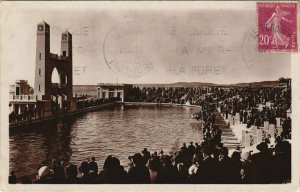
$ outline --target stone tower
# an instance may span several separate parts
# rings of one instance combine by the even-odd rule
[[[64,64],[66,65],[64,68],[65,72],[69,75],[66,76],[65,83],[67,84],[68,92],[68,96],[70,99],[73,95],[73,83],[72,64],[72,55],[73,57],[72,48],[72,34],[70,33],[66,30],[66,31],[62,33],[61,46],[61,56],[68,61]]]
[[[34,94],[38,96],[38,100],[42,100],[42,96],[45,95],[46,87],[45,88],[46,68],[46,64],[49,60],[50,52],[50,27],[47,23],[43,21],[37,25],[37,30],[36,51],[36,62],[35,73],[35,77]]]
[[[50,53],[50,27],[47,23],[43,21],[37,25],[36,57],[35,78],[34,94],[37,95],[38,100],[43,100],[43,102],[55,102],[61,106],[65,100],[71,101],[73,96],[73,92],[72,67],[72,34],[67,31],[63,32],[61,36],[61,51],[60,55]],[[55,72],[57,74],[59,79],[58,82],[52,82],[52,76]]]

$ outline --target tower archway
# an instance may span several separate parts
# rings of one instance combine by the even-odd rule
[[[51,75],[51,83],[55,83],[60,84],[61,82],[60,74],[59,73],[56,67],[54,67]]]

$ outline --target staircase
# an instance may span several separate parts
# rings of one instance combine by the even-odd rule
[[[217,125],[222,132],[221,138],[221,142],[222,142],[224,147],[228,148],[229,150],[232,149],[236,149],[238,145],[239,146],[241,147],[241,145],[237,137],[236,137],[231,129],[226,123],[224,119],[218,111],[215,111],[214,113],[216,118],[215,121],[215,125]]]

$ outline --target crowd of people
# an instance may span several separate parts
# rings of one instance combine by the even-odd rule
[[[285,138],[290,139],[291,137],[291,118],[287,116],[287,111],[291,111],[291,89],[284,87],[261,88],[243,87],[245,88],[237,87],[233,87],[229,88],[225,87],[196,87],[191,88],[187,87],[146,87],[142,88],[138,87],[133,87],[129,92],[125,99],[126,101],[133,102],[167,103],[198,105],[204,107],[209,103],[214,103],[220,110],[222,114],[227,120],[229,116],[236,116],[237,112],[239,115],[239,122],[246,124],[249,129],[253,125],[261,127],[266,120],[271,124],[276,124],[276,118],[281,118],[283,131],[282,133]],[[202,118],[203,113],[194,115],[199,119]]]
[[[37,118],[40,114],[40,108],[38,107],[25,107],[19,114],[14,111],[12,111],[9,115],[9,123],[15,122],[18,121],[31,120],[33,118]]]
[[[64,165],[59,161],[54,160],[47,164],[42,164],[38,166],[36,179],[32,179],[26,176],[19,178],[21,184],[27,184],[128,184],[206,184],[250,184],[287,183],[291,181],[291,147],[289,142],[280,139],[275,146],[275,152],[271,151],[265,141],[256,146],[260,152],[253,154],[247,152],[243,154],[238,150],[234,151],[230,157],[228,154],[228,149],[220,145],[213,145],[204,142],[199,144],[191,142],[188,147],[184,142],[180,149],[173,155],[166,155],[163,151],[151,153],[146,149],[127,158],[130,160],[128,172],[120,163],[120,159],[112,155],[107,156],[104,162],[102,169],[100,170],[94,156],[87,161],[83,161],[79,166],[72,164]],[[15,174],[12,171],[9,177],[9,183],[16,183],[17,179]]]
[[[204,124],[203,128],[204,136],[204,140],[198,143],[190,142],[189,147],[185,143],[173,154],[164,154],[164,151],[150,153],[146,148],[141,152],[128,157],[129,161],[129,169],[125,170],[116,156],[110,155],[105,159],[102,169],[100,171],[95,157],[91,157],[88,161],[83,161],[78,167],[73,164],[64,165],[59,161],[54,160],[49,163],[45,163],[38,166],[36,179],[32,180],[27,176],[19,178],[21,183],[50,184],[150,184],[175,184],[179,183],[184,184],[250,184],[287,183],[291,181],[291,144],[282,137],[277,137],[275,150],[268,148],[267,142],[262,142],[255,147],[260,151],[257,153],[247,152],[243,154],[238,147],[229,157],[229,152],[227,148],[223,146],[221,138],[221,131],[215,123],[215,117],[216,105],[211,103],[203,105],[201,114]],[[10,183],[16,183],[16,177],[12,171],[9,180]],[[205,99],[212,100],[211,96]]]
[[[208,89],[199,87],[197,88],[172,87],[146,87],[142,88],[138,87],[133,87],[128,93],[125,98],[126,101],[131,102],[142,102],[163,103],[169,103],[184,104],[188,101],[193,105],[200,105],[203,97],[207,93]]]
[[[19,178],[21,183],[52,184],[134,184],[175,184],[179,183],[186,184],[252,184],[287,183],[291,182],[291,144],[287,141],[291,134],[291,121],[285,112],[291,108],[291,93],[289,89],[279,88],[160,88],[143,88],[133,87],[124,100],[138,102],[173,103],[182,104],[189,103],[195,105],[200,105],[202,109],[197,115],[203,122],[203,130],[204,140],[195,143],[191,142],[188,146],[184,143],[174,154],[166,154],[162,151],[152,153],[145,148],[142,152],[129,157],[129,169],[127,170],[121,165],[120,161],[116,156],[110,155],[106,157],[103,166],[100,171],[95,157],[91,157],[88,161],[84,161],[78,166],[70,163],[65,165],[55,160],[38,166],[36,179],[33,180],[26,176]],[[216,111],[218,107],[226,119],[229,115],[234,116],[239,113],[241,122],[249,126],[254,125],[261,126],[265,120],[275,124],[276,118],[284,119],[283,125],[285,133],[277,137],[275,148],[269,148],[266,140],[256,146],[258,153],[248,152],[242,153],[238,147],[230,156],[227,148],[223,146],[221,137],[222,132],[216,124]],[[81,108],[113,101],[100,99],[92,100],[83,99],[77,101],[77,107]],[[9,178],[9,183],[16,183],[17,177],[12,171]],[[259,109],[259,104],[272,103],[272,106]]]
[[[41,109],[38,105],[34,107],[24,107],[19,114],[14,111],[12,111],[9,115],[9,122],[11,123],[13,122],[30,120],[41,117]],[[78,98],[76,101],[76,109],[81,109],[89,107],[101,105],[109,103],[113,103],[121,100],[119,99],[121,98],[112,97],[114,98],[104,98],[106,99],[100,98],[91,98],[81,97],[83,98]],[[67,100],[66,101],[62,101],[62,105],[61,106],[58,102],[52,101],[51,102],[51,111],[54,113],[71,110],[71,101]]]
[[[287,116],[287,111],[291,110],[291,94],[290,90],[285,89],[271,88],[266,88],[262,89],[236,89],[229,91],[223,93],[219,95],[219,103],[220,110],[223,115],[227,120],[229,115],[235,117],[238,112],[239,114],[239,122],[247,125],[247,128],[249,128],[253,125],[260,127],[264,127],[264,122],[267,121],[271,124],[277,125],[276,118],[278,118],[283,121],[282,126],[283,129],[282,136],[287,139],[291,139],[291,118]],[[268,103],[268,106],[261,104],[265,104]]]
[[[121,100],[119,99],[121,98],[114,97],[110,97],[112,98],[84,98],[80,99],[80,98],[76,101],[76,105],[77,109],[81,109],[89,107],[101,105],[109,103],[113,103]]]

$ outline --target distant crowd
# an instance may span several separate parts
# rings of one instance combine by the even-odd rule
[[[23,107],[25,108],[20,111],[20,113],[15,113],[15,111],[12,111],[9,115],[9,122],[11,123],[13,122],[30,120],[41,117],[41,109],[38,105],[34,107]],[[110,98],[92,98],[82,97],[77,99],[76,104],[76,109],[81,109],[89,107],[101,105],[109,103],[113,103],[118,101],[121,99],[116,97]],[[62,105],[54,101],[51,101],[51,110],[54,114],[59,112],[71,110],[71,101],[62,101]]]
[[[283,137],[289,139],[291,138],[291,119],[288,115],[288,111],[291,111],[291,89],[279,87],[267,88],[253,88],[249,87],[241,88],[237,87],[229,88],[211,87],[213,88],[203,87],[190,88],[178,87],[146,87],[142,88],[138,87],[133,87],[129,92],[126,98],[126,101],[137,102],[164,103],[186,104],[203,106],[201,107],[204,108],[208,105],[213,105],[217,108],[219,108],[222,114],[227,120],[229,116],[236,116],[237,112],[239,115],[239,122],[246,124],[249,129],[251,125],[262,126],[265,121],[267,121],[271,124],[276,124],[276,118],[280,118],[283,130]],[[203,118],[202,113],[194,114],[197,119]]]
[[[121,99],[119,98],[113,97],[111,98],[80,98],[76,101],[76,105],[77,109],[82,109],[88,107],[96,106],[109,103],[113,103],[118,101]]]

